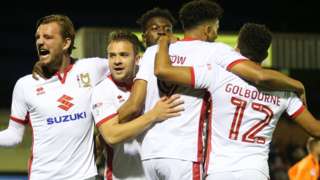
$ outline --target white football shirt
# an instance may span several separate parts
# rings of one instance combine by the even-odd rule
[[[108,74],[108,63],[106,59],[92,58],[78,60],[72,65],[66,68],[63,74],[56,74],[51,78],[46,80],[41,78],[38,80],[33,79],[31,75],[24,76],[18,80],[14,88],[11,112],[11,120],[24,124],[29,123],[32,129],[33,134],[32,155],[30,159],[29,170],[29,175],[30,179],[42,180],[67,179],[73,180],[86,179],[97,175],[97,172],[94,160],[93,151],[93,135],[94,123],[90,109],[90,99],[92,88]]]
[[[209,122],[210,129],[208,138],[209,140],[207,162],[207,174],[216,172],[255,169],[269,176],[268,157],[270,144],[275,127],[282,113],[286,112],[292,119],[303,111],[304,107],[300,99],[293,92],[279,91],[269,91],[257,88],[235,75],[213,64],[209,64],[202,66],[194,67],[194,77],[195,81],[193,85],[197,88],[206,88],[210,93],[212,97],[212,108],[211,113],[213,122]]]
[[[107,180],[115,180],[119,179],[124,180],[139,180],[144,179],[144,174],[141,161],[140,154],[140,145],[136,139],[126,140],[125,142],[110,146],[111,145],[106,145],[106,151],[103,152],[106,158],[105,166],[105,170],[104,174]],[[116,115],[118,109],[128,98],[130,94],[130,87],[122,87],[118,85],[113,82],[111,77],[109,76],[95,87],[92,94],[91,106],[95,121],[98,127],[102,124],[106,122]]]
[[[205,94],[205,90],[197,90],[187,87],[172,85],[157,81],[157,79],[154,75],[154,61],[158,46],[152,46],[145,52],[141,60],[141,64],[136,79],[141,79],[147,81],[147,93],[145,105],[145,112],[151,109],[162,95],[170,93],[177,93],[181,95],[181,98],[184,102],[184,110],[180,116],[172,118],[172,119],[154,124],[145,134],[142,144],[142,151],[141,155],[143,160],[154,158],[172,158],[197,162],[202,161],[202,135],[204,119],[204,115],[206,112],[206,102],[208,98]],[[232,49],[231,47],[221,43],[212,43],[195,40],[191,40],[189,41],[179,41],[170,45],[169,52],[172,64],[174,65],[181,66],[188,66],[201,65],[209,63],[215,63],[224,68],[237,60],[246,59],[237,52]]]

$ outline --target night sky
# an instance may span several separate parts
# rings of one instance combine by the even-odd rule
[[[117,0],[116,2],[112,1],[83,0],[79,1],[44,0],[36,2],[32,1],[27,1],[22,3],[18,1],[11,1],[6,5],[1,4],[0,11],[1,22],[0,35],[0,58],[1,62],[0,81],[0,108],[10,108],[11,96],[14,84],[19,77],[29,74],[36,59],[34,40],[35,24],[38,18],[49,14],[58,13],[68,15],[74,23],[76,29],[86,26],[113,27],[126,27],[137,28],[136,19],[147,10],[156,6],[169,9],[177,19],[180,6],[188,1],[164,0],[144,0],[128,1]],[[220,32],[237,32],[243,23],[248,22],[252,22],[266,24],[273,32],[308,33],[320,33],[319,22],[316,22],[320,16],[319,10],[315,3],[316,2],[288,0],[268,1],[254,0],[216,0],[224,9],[224,16],[220,21]],[[180,29],[180,24],[176,24],[176,29]]]

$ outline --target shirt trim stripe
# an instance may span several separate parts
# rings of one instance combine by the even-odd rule
[[[248,61],[248,59],[240,59],[236,60],[231,63],[227,66],[227,70],[230,71],[231,71],[232,68],[237,64],[244,61]]]
[[[290,116],[290,119],[294,119],[295,118],[302,113],[305,109],[306,108],[302,105],[299,109]]]
[[[193,162],[192,175],[192,179],[195,180],[200,180],[201,179],[200,176],[201,178],[200,163],[194,162]]]
[[[190,68],[191,74],[191,84],[192,88],[195,88],[195,77],[194,68],[192,67]]]
[[[14,117],[15,116],[10,116],[10,119],[20,124],[24,125],[28,124],[28,119],[26,118],[27,119],[22,119]]]
[[[113,113],[115,114],[112,114],[103,119],[96,124],[97,127],[99,127],[104,123],[111,119],[117,115],[119,114],[117,113]]]

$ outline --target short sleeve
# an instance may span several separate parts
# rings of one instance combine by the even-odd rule
[[[297,95],[291,92],[289,92],[290,94],[290,96],[288,100],[288,106],[286,112],[288,114],[291,119],[293,119],[303,112],[304,108],[302,101],[297,97]]]
[[[136,81],[138,79],[148,81],[148,79],[154,75],[154,70],[155,54],[154,47],[150,48],[148,48],[140,60],[139,65],[139,70],[135,78]]]
[[[110,74],[108,63],[108,60],[103,58],[99,58],[95,57],[96,58],[90,58],[80,59],[76,62],[77,70],[80,74],[76,77],[80,80],[82,87],[94,86],[96,85],[104,79]]]
[[[110,80],[109,79],[105,79],[105,80],[92,89],[94,90],[93,91],[91,97],[91,111],[93,115],[97,127],[98,127],[105,122],[106,122],[116,115],[117,115],[117,108],[114,102],[114,96],[111,89],[110,88],[107,84],[106,81]]]
[[[223,69],[215,64],[208,64],[204,65],[194,66],[192,71],[190,72],[193,74],[192,77],[194,83],[191,85],[195,88],[200,89],[213,89],[218,83],[219,77]]]
[[[23,124],[27,124],[28,122],[28,108],[27,103],[25,98],[24,87],[24,79],[19,79],[16,83],[14,88],[12,97],[11,114],[10,119],[18,123]]]
[[[214,57],[214,62],[224,69],[229,70],[236,64],[242,61],[247,60],[248,60],[247,58],[243,56],[233,48],[232,47],[222,43],[216,43],[215,46],[216,47],[215,51],[212,51]]]
[[[110,73],[109,67],[108,65],[108,61],[107,59],[99,58],[95,58],[95,62],[96,64],[94,69],[93,67],[93,71],[96,73],[97,79],[96,83],[100,82],[101,81],[107,77]]]

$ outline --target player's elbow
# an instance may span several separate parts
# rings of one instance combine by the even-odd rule
[[[116,136],[109,136],[105,138],[106,143],[110,145],[114,145],[119,143],[122,142],[121,139]]]
[[[156,67],[154,71],[154,75],[159,79],[161,79],[163,77],[164,73],[164,69],[159,67]]]
[[[165,81],[169,79],[170,74],[170,70],[169,72],[168,68],[156,68],[154,72],[154,73],[158,80],[159,79]]]
[[[107,136],[106,141],[108,144],[113,145],[124,142],[126,140],[129,138],[126,134],[125,131],[121,130],[117,128],[115,128],[115,131],[113,131]]]
[[[117,133],[117,132],[109,128],[108,132],[106,133],[105,131],[101,131],[100,129],[100,133],[101,133],[104,140],[107,144],[112,145],[119,143],[122,141],[121,137],[121,133]]]

